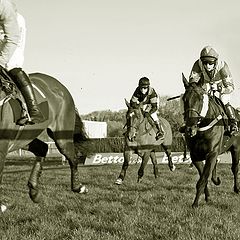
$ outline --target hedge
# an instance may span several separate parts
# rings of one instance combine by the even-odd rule
[[[101,138],[89,139],[89,140],[91,144],[91,152],[94,153],[118,153],[123,152],[124,146],[124,138],[122,137],[110,137],[106,138]],[[172,151],[175,152],[179,152],[184,151],[185,147],[183,138],[181,137],[175,137],[174,139],[173,137],[173,142],[171,148]],[[161,152],[164,151],[161,146],[160,146],[156,148],[156,152],[157,151]]]

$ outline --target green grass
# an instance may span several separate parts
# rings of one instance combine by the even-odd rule
[[[177,165],[176,172],[170,172],[167,165],[159,165],[159,178],[155,179],[152,173],[152,165],[147,165],[143,181],[139,184],[136,183],[139,165],[134,165],[129,167],[126,178],[122,186],[113,185],[121,169],[121,165],[111,165],[91,167],[79,167],[82,182],[90,189],[88,194],[81,195],[70,192],[70,174],[69,169],[43,171],[41,182],[42,202],[38,204],[33,204],[28,196],[27,182],[29,174],[28,172],[9,174],[4,175],[2,189],[2,199],[7,203],[9,208],[0,218],[0,233],[1,239],[31,240],[40,239],[54,240],[67,239],[119,240],[154,239],[197,239],[201,240],[218,239],[240,239],[240,230],[239,226],[240,218],[240,202],[239,195],[233,193],[233,178],[228,164],[219,164],[218,173],[222,181],[221,186],[214,186],[211,182],[209,185],[212,201],[206,205],[203,195],[198,209],[192,209],[191,205],[195,196],[195,185],[198,178],[196,169],[189,169],[187,165]]]

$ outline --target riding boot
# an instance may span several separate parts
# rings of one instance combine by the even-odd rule
[[[22,118],[17,121],[17,124],[22,125],[39,123],[44,121],[44,117],[39,108],[37,104],[36,98],[29,78],[25,72],[20,68],[15,68],[9,72],[10,75],[18,87],[22,94],[26,102],[26,103],[30,117],[30,119],[29,120],[26,116]]]
[[[230,135],[235,135],[238,131],[239,129],[238,128],[237,121],[234,110],[230,104],[228,102],[225,106],[226,112],[227,115],[229,120],[230,120]]]
[[[156,140],[160,140],[159,139],[164,137],[164,131],[162,127],[162,126],[159,121],[154,121],[155,125],[157,129],[156,136]]]

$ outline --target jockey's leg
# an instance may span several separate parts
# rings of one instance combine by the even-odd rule
[[[234,110],[230,104],[231,103],[228,103],[225,105],[226,113],[230,121],[230,134],[233,135],[237,133],[238,131],[237,121]]]
[[[156,112],[155,112],[151,114],[151,116],[153,120],[157,130],[156,135],[156,140],[158,140],[164,136],[164,130],[161,123],[160,122]]]
[[[230,133],[231,135],[235,135],[238,131],[237,121],[234,110],[230,104],[230,94],[222,94],[221,93],[220,98],[222,101],[225,107],[225,111],[230,122]]]
[[[158,140],[164,136],[164,131],[161,123],[159,122],[161,121],[154,121],[156,127],[158,131],[157,130],[156,136],[156,140]]]
[[[26,102],[31,119],[29,122],[29,119],[25,117],[20,119],[18,122],[19,125],[23,125],[27,123],[33,124],[35,123],[39,123],[43,121],[44,121],[44,117],[41,112],[37,104],[36,98],[29,78],[27,74],[20,68],[15,68],[11,70],[10,69],[9,74],[13,80],[16,84],[23,95],[24,98]]]

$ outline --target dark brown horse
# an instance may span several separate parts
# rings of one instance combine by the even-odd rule
[[[207,185],[209,179],[212,174],[212,179],[215,184],[220,184],[220,179],[216,177],[216,172],[217,156],[226,151],[230,151],[232,158],[232,172],[234,176],[234,192],[239,193],[238,171],[240,144],[240,136],[235,136],[229,137],[224,135],[225,131],[225,123],[223,122],[224,116],[224,109],[219,100],[214,97],[210,96],[204,91],[202,87],[195,84],[197,83],[189,84],[183,74],[183,81],[185,88],[185,92],[183,96],[184,108],[184,116],[186,124],[186,130],[185,134],[186,140],[192,161],[197,169],[200,176],[196,186],[196,196],[192,206],[194,207],[198,207],[200,196],[204,191],[206,203],[211,199]],[[206,160],[204,165],[202,162]]]
[[[124,162],[119,176],[115,183],[121,185],[125,177],[131,156],[134,153],[138,154],[142,159],[141,165],[138,172],[138,183],[144,175],[144,170],[147,163],[150,157],[152,161],[155,178],[157,178],[158,174],[158,169],[155,151],[161,144],[168,158],[168,164],[171,171],[175,171],[175,167],[172,161],[171,152],[172,136],[172,132],[171,127],[168,121],[164,118],[160,118],[163,128],[165,133],[163,138],[156,141],[155,137],[156,135],[155,131],[152,125],[147,118],[144,118],[142,110],[141,105],[136,109],[131,108],[129,103],[126,101],[128,108],[126,116],[127,122],[127,131],[125,135],[124,158]]]
[[[45,130],[47,130],[48,135],[53,139],[60,153],[65,156],[69,163],[71,171],[71,187],[72,191],[80,193],[87,191],[86,187],[80,183],[78,173],[78,160],[75,153],[75,143],[83,144],[87,139],[82,122],[75,108],[74,102],[69,92],[59,81],[52,77],[41,73],[29,74],[33,85],[37,100],[42,107],[42,111],[45,116],[45,121],[39,124],[20,126],[16,125],[15,120],[19,107],[13,97],[13,93],[3,91],[6,86],[2,81],[0,92],[0,169],[0,179],[2,182],[2,176],[6,157],[8,153],[21,148],[27,149],[35,155],[36,159],[28,181],[29,195],[34,202],[39,202],[39,179],[42,168],[42,163],[47,154],[48,148],[47,144],[38,139],[38,136]]]

